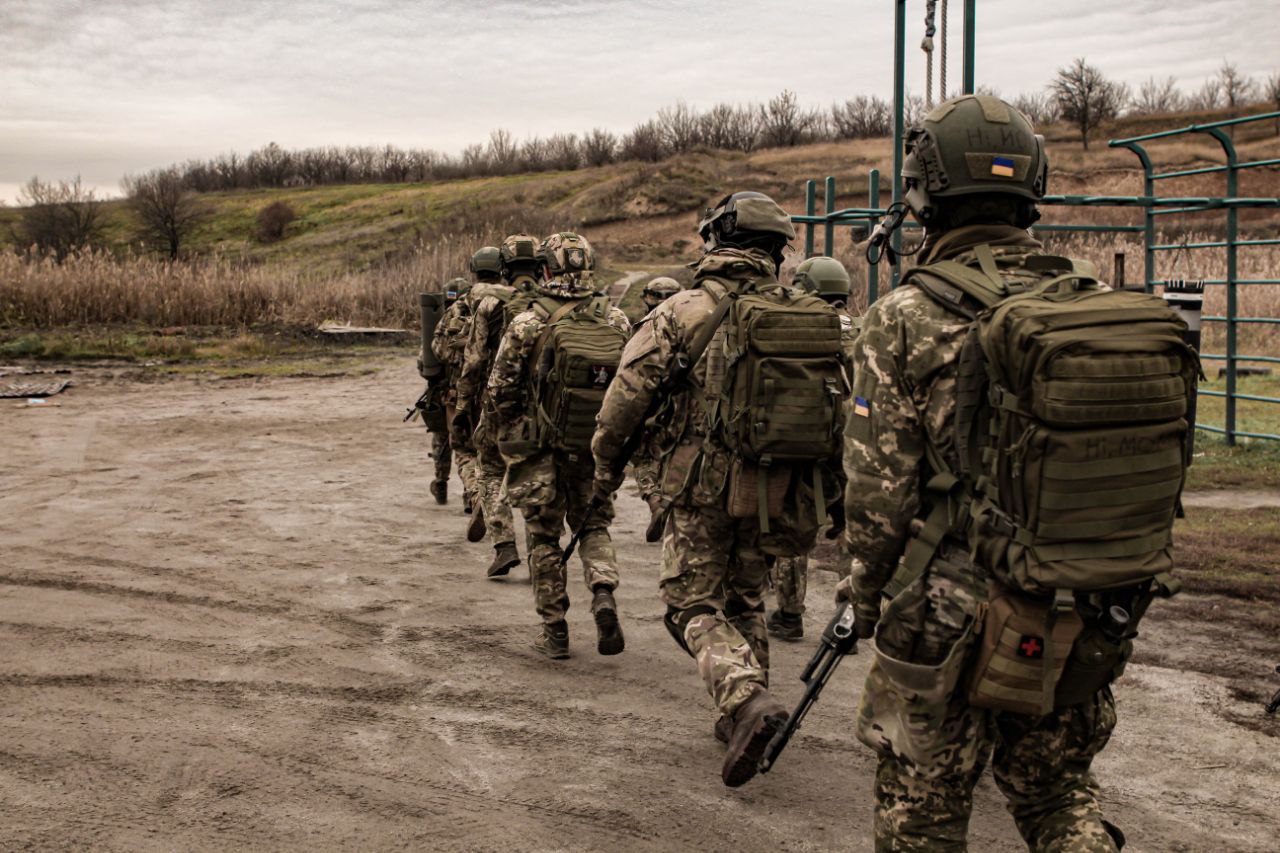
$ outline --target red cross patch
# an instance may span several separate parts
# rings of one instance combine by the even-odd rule
[[[1043,638],[1029,635],[1023,635],[1020,639],[1017,653],[1019,657],[1034,659],[1042,659],[1044,652]]]

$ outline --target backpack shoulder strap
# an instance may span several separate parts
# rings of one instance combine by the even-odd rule
[[[531,364],[539,364],[544,349],[555,325],[586,300],[582,299],[567,301],[561,304],[556,300],[547,298],[537,300],[535,306],[540,314],[550,309],[549,303],[556,306],[545,318],[546,325],[536,342],[532,355]]]

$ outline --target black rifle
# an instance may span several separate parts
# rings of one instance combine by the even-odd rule
[[[777,732],[767,746],[758,763],[758,771],[763,774],[769,771],[785,748],[792,736],[800,727],[806,715],[818,699],[827,682],[844,656],[856,653],[856,637],[854,633],[855,611],[852,602],[842,602],[822,635],[817,649],[800,677],[806,686],[804,694],[782,729]]]
[[[412,406],[406,409],[406,414],[403,421],[407,422],[417,416],[422,416],[425,423],[425,412],[432,394],[432,388],[430,383],[428,383],[422,393]]]
[[[1278,690],[1272,697],[1265,709],[1267,714],[1273,714],[1278,710],[1280,710],[1280,690]],[[1276,672],[1280,675],[1280,666],[1276,666]]]

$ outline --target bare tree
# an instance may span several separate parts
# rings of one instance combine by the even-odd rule
[[[488,146],[488,157],[490,165],[495,174],[510,174],[516,170],[519,150],[510,131],[503,129],[491,131]]]
[[[1059,70],[1051,88],[1063,118],[1073,123],[1081,133],[1083,149],[1088,150],[1088,135],[1103,122],[1115,118],[1119,113],[1127,94],[1124,88],[1106,79],[1100,70],[1088,64],[1084,58],[1077,58],[1070,66]]]
[[[531,137],[521,143],[519,160],[522,171],[538,172],[547,170],[548,149],[546,141],[538,137]]]
[[[603,129],[595,128],[583,137],[582,148],[583,158],[589,166],[602,166],[613,162],[617,147],[617,140],[615,134]]]
[[[33,177],[18,192],[18,203],[24,207],[21,214],[19,231],[15,237],[42,254],[51,255],[60,261],[74,251],[92,246],[100,241],[103,224],[101,216],[101,202],[96,198],[93,190],[84,188],[78,175],[73,181],[43,182],[38,177]]]
[[[1200,87],[1188,97],[1187,104],[1188,108],[1193,110],[1202,111],[1217,109],[1222,105],[1222,90],[1218,79],[1211,78],[1206,80]]]
[[[665,156],[666,152],[663,142],[662,133],[656,122],[651,119],[638,125],[628,134],[623,139],[620,146],[622,159],[637,160],[648,162],[657,162]]]
[[[1264,86],[1267,100],[1273,105],[1276,111],[1280,111],[1280,71],[1268,77]],[[1276,120],[1276,135],[1280,137],[1280,119]]]
[[[128,197],[129,204],[139,221],[139,235],[172,259],[176,259],[184,242],[203,217],[203,211],[184,182],[182,173],[177,168],[171,167],[136,176],[124,176],[122,187]]]
[[[766,147],[791,147],[810,141],[821,127],[821,115],[815,110],[807,110],[801,107],[797,97],[792,90],[784,90],[761,108],[762,136],[762,144]]]
[[[1171,76],[1160,79],[1151,76],[1139,86],[1138,93],[1131,101],[1130,107],[1135,112],[1141,114],[1154,114],[1176,112],[1184,107],[1184,99],[1182,93],[1177,89],[1175,77]]]
[[[581,151],[576,134],[557,134],[550,137],[547,141],[547,164],[553,170],[561,171],[576,170],[581,164],[582,160]]]
[[[1056,98],[1050,93],[1042,91],[1032,91],[1017,95],[1010,103],[1020,111],[1037,127],[1053,123],[1060,118],[1060,114]]]
[[[461,159],[461,165],[466,176],[476,176],[486,174],[490,165],[484,148],[476,143],[465,147],[462,152]]]
[[[1234,112],[1240,106],[1247,104],[1254,96],[1256,85],[1254,80],[1250,77],[1241,73],[1235,64],[1225,60],[1218,70],[1217,79],[1220,86],[1225,105]]]
[[[835,136],[842,139],[861,139],[885,136],[890,133],[892,122],[892,109],[888,102],[876,96],[859,95],[840,104],[833,104],[831,111],[832,130]]]
[[[681,99],[673,106],[660,109],[657,116],[657,125],[660,131],[664,147],[671,153],[681,153],[689,150],[700,142],[700,123],[698,114]]]

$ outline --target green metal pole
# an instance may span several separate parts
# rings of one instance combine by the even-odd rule
[[[964,9],[963,58],[963,94],[971,94],[975,93],[976,18],[976,0],[965,0]]]
[[[824,193],[825,205],[825,212],[828,218],[824,224],[824,255],[830,257],[834,255],[834,221],[830,216],[836,209],[836,184],[834,176],[827,176],[825,183]]]
[[[805,213],[808,218],[815,215],[815,195],[816,185],[814,179],[806,180],[805,189]],[[805,224],[805,258],[812,257],[814,249],[814,226],[811,220]]]
[[[1225,438],[1228,446],[1236,445],[1237,391],[1237,370],[1238,360],[1237,337],[1238,315],[1237,287],[1238,273],[1238,209],[1232,206],[1227,208],[1226,239],[1226,255],[1227,267],[1225,281],[1227,303],[1226,310],[1226,357]],[[1207,132],[1217,139],[1227,156],[1227,196],[1234,199],[1238,193],[1238,159],[1232,139],[1219,128],[1212,128]]]
[[[871,169],[869,176],[868,207],[877,210],[880,206],[880,173],[878,169]],[[868,307],[877,300],[879,283],[878,270],[878,264],[868,264]],[[873,223],[869,222],[867,226],[872,227]]]
[[[897,204],[902,200],[902,186],[901,175],[903,160],[904,117],[905,107],[905,56],[906,0],[896,0],[895,7],[894,80],[893,170],[892,181],[892,203]],[[896,255],[900,257],[902,238],[900,229],[892,234],[891,243]],[[900,274],[900,262],[895,262],[891,275],[890,287],[896,287]]]

